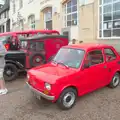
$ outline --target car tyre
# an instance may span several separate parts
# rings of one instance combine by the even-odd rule
[[[115,73],[115,74],[112,79],[109,85],[107,85],[111,88],[116,88],[120,83],[120,74],[119,73]]]
[[[16,79],[18,75],[18,71],[17,67],[13,64],[8,63],[8,64],[5,65],[4,72],[3,76],[5,81],[11,81]],[[8,73],[9,71],[9,75]]]
[[[75,104],[77,96],[77,91],[75,89],[71,88],[68,88],[64,90],[61,94],[57,102],[58,107],[63,110],[67,110],[73,107]]]

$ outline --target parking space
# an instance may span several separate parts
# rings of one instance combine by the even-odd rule
[[[115,89],[104,88],[84,96],[80,98],[78,98],[76,105],[70,110],[66,111],[62,111],[55,105],[57,104],[53,104],[46,101],[40,101],[35,99],[27,88],[25,84],[25,79],[21,78],[21,79],[8,83],[7,84],[8,90],[9,88],[9,92],[8,94],[4,96],[0,96],[0,120],[119,120],[120,116],[120,87],[119,87]]]

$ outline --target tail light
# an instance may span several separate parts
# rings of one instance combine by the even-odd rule
[[[6,44],[4,45],[7,51],[9,50],[10,45],[8,44]]]

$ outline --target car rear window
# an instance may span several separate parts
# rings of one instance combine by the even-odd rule
[[[43,50],[44,48],[44,42],[30,42],[30,50],[39,51]]]

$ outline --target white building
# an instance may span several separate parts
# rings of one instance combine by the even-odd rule
[[[11,0],[10,5],[10,17],[12,21],[11,22],[11,31],[21,30],[36,29],[54,29],[54,22],[52,22],[53,10],[53,9],[56,10],[56,7],[58,11],[58,6],[60,6],[60,2],[59,0]],[[44,19],[43,17],[41,13],[44,13]],[[59,4],[57,4],[58,2]]]
[[[4,6],[1,5],[0,12],[0,33],[7,32],[11,31],[10,30],[10,24],[9,11],[10,5],[9,4],[9,0],[5,0],[4,2],[6,3],[2,5]]]

